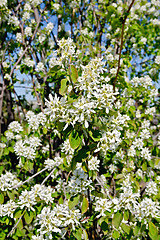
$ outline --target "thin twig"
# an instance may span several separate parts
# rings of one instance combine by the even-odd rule
[[[13,187],[13,189],[15,189],[30,181],[32,179],[41,173],[48,169],[48,167],[47,167],[43,169],[38,172],[30,177],[26,180],[24,182],[20,183]]]
[[[13,67],[10,73],[10,77],[11,77],[14,71],[14,70],[22,59],[25,54],[29,48],[31,46],[29,45],[27,45],[21,56],[19,58]],[[40,15],[39,20],[37,23],[37,24],[32,37],[30,41],[30,43],[31,45],[31,43],[34,39],[38,29],[41,19],[42,15]],[[43,12],[45,10],[44,8]]]
[[[17,222],[8,234],[7,237],[8,238],[13,232],[19,223],[23,216],[26,211],[26,208],[25,208],[23,213],[20,217]]]
[[[52,174],[54,172],[55,168],[53,169],[52,170],[49,174],[43,181],[41,184],[42,186]]]
[[[111,197],[109,195],[109,191],[108,193],[104,186],[104,184],[100,178],[100,177],[97,176],[96,179],[97,181],[103,189],[106,195],[107,195],[110,200],[111,200]]]
[[[132,0],[132,1],[128,9],[124,18],[123,17],[122,25],[121,40],[120,51],[119,53],[118,66],[117,72],[113,83],[113,89],[115,93],[115,86],[118,76],[120,69],[120,64],[121,56],[123,45],[124,30],[125,23],[128,15],[132,6],[133,6],[135,0]]]
[[[38,105],[39,105],[42,112],[44,113],[44,111],[42,105],[42,104],[38,95],[35,84],[34,79],[32,74],[32,78],[33,88],[37,99]]]

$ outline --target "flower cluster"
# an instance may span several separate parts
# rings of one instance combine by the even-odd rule
[[[22,139],[16,142],[14,148],[14,150],[16,154],[19,158],[24,157],[28,159],[33,160],[35,158],[36,154],[36,150],[40,145],[41,147],[41,142],[39,138],[37,137],[31,136],[33,137],[25,138],[23,141]]]
[[[11,173],[12,172],[6,172],[5,174],[1,174],[0,179],[0,190],[2,191],[13,190],[11,189],[19,183],[21,182],[17,179],[16,175]]]
[[[40,225],[40,229],[39,227],[38,232],[40,232],[40,235],[47,235],[49,238],[50,240],[52,237],[52,233],[58,233],[62,236],[63,234],[64,236],[66,232],[65,228],[68,226],[69,226],[74,230],[76,226],[77,226],[80,224],[81,214],[79,210],[77,209],[69,209],[68,204],[68,202],[63,203],[65,204],[57,205],[52,209],[49,207],[45,207],[43,208],[41,213],[37,216],[37,225]]]

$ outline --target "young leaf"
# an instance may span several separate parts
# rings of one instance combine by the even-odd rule
[[[152,240],[154,240],[158,239],[158,231],[155,225],[151,222],[149,222],[149,236],[150,236]]]
[[[72,197],[71,198],[68,204],[69,208],[70,209],[71,209],[77,205],[79,201],[79,194],[78,196]]]
[[[4,200],[4,196],[2,192],[0,194],[0,204],[3,204]]]
[[[86,212],[88,208],[89,205],[88,200],[88,199],[84,197],[83,199],[82,206],[82,214]]]
[[[118,239],[120,235],[120,233],[116,230],[114,230],[114,232],[112,234],[113,239]]]
[[[130,230],[130,226],[129,226],[124,223],[122,223],[121,226],[125,233],[126,232],[129,236]]]
[[[24,215],[25,220],[27,224],[30,224],[32,222],[34,215],[34,214],[31,210],[30,212],[26,211]]]
[[[112,224],[116,227],[114,228],[118,228],[121,222],[123,217],[122,213],[118,212],[115,214],[114,215],[114,216],[112,220]]]
[[[71,70],[71,79],[73,83],[76,83],[78,78],[78,72],[75,66],[73,65],[70,66]]]
[[[73,130],[70,135],[69,137],[69,141],[72,148],[74,149],[78,148],[81,142],[81,137],[79,137],[79,135],[77,131]]]
[[[66,79],[62,79],[61,82],[61,86],[59,90],[59,94],[63,96],[66,92],[67,88],[67,84],[68,80]]]

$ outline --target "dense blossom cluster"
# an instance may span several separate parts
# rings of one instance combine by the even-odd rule
[[[18,1],[18,5],[5,0],[0,0],[0,18],[1,26],[5,25],[8,32],[7,37],[11,38],[4,47],[0,44],[0,58],[2,62],[1,74],[10,87],[13,88],[19,73],[23,73],[33,87],[33,94],[37,100],[37,105],[35,111],[28,106],[24,109],[22,118],[18,107],[18,114],[15,121],[9,123],[8,128],[1,140],[0,147],[0,156],[2,160],[0,182],[0,229],[5,222],[4,239],[13,234],[13,239],[22,238],[35,240],[52,239],[93,239],[129,239],[158,239],[158,227],[160,216],[159,191],[160,149],[160,131],[158,107],[158,91],[152,83],[158,79],[158,70],[160,63],[160,55],[157,49],[159,39],[158,32],[160,24],[158,6],[159,0],[115,1],[87,1],[50,1],[34,0]],[[67,31],[64,23],[69,24],[71,31]],[[22,106],[21,99],[17,98]],[[53,21],[56,16],[58,21]],[[23,228],[23,224],[29,225]]]

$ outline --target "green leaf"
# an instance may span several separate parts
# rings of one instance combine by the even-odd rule
[[[33,163],[30,159],[28,162],[28,169],[30,172],[33,168],[34,162]]]
[[[129,236],[130,230],[130,226],[129,226],[124,223],[122,223],[121,226],[125,233],[126,232]]]
[[[76,238],[77,240],[81,240],[82,238],[82,232],[83,234],[82,229],[78,229],[75,233],[74,231],[73,234]]]
[[[63,204],[64,201],[62,197],[60,197],[58,201],[59,204]]]
[[[13,191],[8,191],[7,189],[7,194],[10,199],[14,200],[15,196],[15,192]]]
[[[82,209],[81,210],[83,215],[87,210],[89,205],[88,200],[88,199],[84,197],[83,200],[82,205]]]
[[[80,149],[76,155],[75,155],[73,159],[77,160],[75,161],[77,162],[81,162],[85,160],[88,156],[90,152],[88,147],[87,146],[83,146],[82,149]]]
[[[46,136],[47,132],[47,128],[44,127],[43,130],[43,134],[45,134]]]
[[[7,155],[9,154],[9,152],[8,148],[5,148],[4,151],[5,152],[2,154]]]
[[[71,209],[76,206],[79,202],[79,195],[78,195],[74,197],[70,197],[72,198],[70,199],[68,204],[69,208],[70,209]]]
[[[78,132],[74,130],[73,130],[70,135],[69,137],[69,141],[72,148],[74,149],[78,148],[81,142],[81,138],[82,140],[81,136],[80,138]]]
[[[31,210],[30,212],[26,211],[24,215],[25,220],[27,224],[30,224],[32,222],[34,215],[34,214]]]
[[[93,129],[89,131],[89,134],[92,139],[96,142],[100,140],[101,136],[101,132],[98,130],[93,130]]]
[[[73,83],[76,83],[78,78],[78,72],[75,66],[73,65],[70,66],[71,70],[71,79]]]
[[[5,240],[6,238],[6,234],[4,232],[0,232],[0,240]]]
[[[71,168],[73,172],[76,168],[76,164],[77,164],[76,158],[73,158],[71,164]]]
[[[104,231],[108,230],[108,223],[105,221],[104,220],[101,224],[101,229]]]
[[[126,222],[129,218],[129,211],[127,209],[124,213],[124,219]]]
[[[4,169],[4,166],[0,166],[0,175],[1,175]]]
[[[114,232],[112,234],[113,239],[118,239],[120,235],[120,233],[116,230],[114,230]]]
[[[7,226],[9,223],[9,218],[7,218],[5,222]]]
[[[59,90],[59,94],[63,96],[63,94],[64,96],[67,90],[67,84],[68,80],[66,79],[62,79],[61,81],[61,85]]]
[[[97,190],[93,190],[91,193],[92,195],[100,198],[105,198],[106,197],[105,194],[104,194],[100,192],[95,191]]]
[[[0,204],[3,204],[4,200],[4,196],[2,192],[0,192]]]
[[[14,217],[15,218],[17,219],[21,217],[23,210],[19,210],[15,212]]]
[[[84,240],[88,240],[88,235],[86,231],[86,230],[83,229],[83,234]]]
[[[154,240],[158,239],[158,231],[156,226],[151,222],[149,222],[149,236],[150,236],[152,240]]]
[[[118,211],[115,215],[114,213],[114,216],[112,220],[112,224],[116,227],[114,228],[118,228],[122,220],[123,216],[123,214],[119,212]]]
[[[13,153],[14,152],[14,148],[12,147],[8,147],[8,150]]]
[[[21,219],[18,224],[17,227],[19,230],[23,229],[23,224],[22,219]],[[17,221],[18,221],[18,220],[17,219]]]
[[[139,226],[135,226],[135,228],[133,230],[134,235],[137,236],[139,232],[140,228]]]
[[[119,174],[115,176],[114,179],[120,179],[124,178],[124,174]]]

